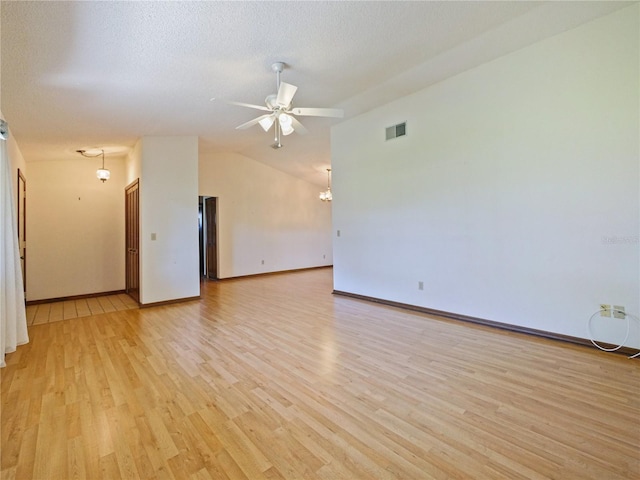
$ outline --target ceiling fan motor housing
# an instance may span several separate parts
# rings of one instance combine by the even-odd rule
[[[267,107],[271,109],[277,109],[278,107],[277,102],[276,104],[277,95],[275,94],[271,94],[266,97],[265,102]]]

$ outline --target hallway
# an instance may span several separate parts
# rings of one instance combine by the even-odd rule
[[[73,300],[61,301],[31,305],[26,307],[27,322],[29,326],[94,315],[138,308],[138,304],[126,294],[122,293],[120,294],[109,295]]]

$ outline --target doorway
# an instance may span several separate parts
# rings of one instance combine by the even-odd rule
[[[125,237],[126,259],[125,271],[126,277],[126,293],[139,303],[139,201],[139,179],[133,182],[125,188]]]
[[[19,250],[22,274],[23,282],[23,289],[26,297],[26,215],[26,180],[20,169],[17,170],[17,203],[18,225],[18,232]]]
[[[218,263],[217,240],[217,197],[200,197],[200,246],[200,271],[202,277],[215,280],[218,279]]]

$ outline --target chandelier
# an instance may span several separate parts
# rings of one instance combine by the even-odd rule
[[[331,179],[330,175],[331,169],[327,167],[327,190],[325,191],[320,192],[319,197],[321,201],[327,202],[332,201],[331,183]]]

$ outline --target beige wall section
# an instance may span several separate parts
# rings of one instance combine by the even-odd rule
[[[100,158],[90,159],[77,157],[29,163],[27,179],[27,300],[37,300],[119,290],[124,289],[124,206],[125,158],[106,158],[106,166],[111,172],[111,179],[102,184],[96,177],[96,171],[101,165]]]
[[[226,278],[261,273],[330,265],[332,264],[331,226],[331,205],[318,200],[318,195],[322,188],[299,179],[238,154],[208,155],[200,159],[199,191],[202,196],[218,197],[218,250],[219,278]]]
[[[149,136],[142,138],[134,151],[134,165],[131,171],[135,176],[135,161],[138,147],[141,161],[140,180],[140,300],[142,304],[148,304],[198,296],[200,291],[198,262],[199,252],[198,225],[198,137],[192,136],[158,137]]]

